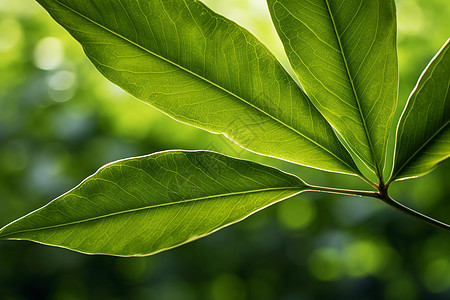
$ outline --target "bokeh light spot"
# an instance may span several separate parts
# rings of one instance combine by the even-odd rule
[[[326,281],[333,281],[339,279],[341,276],[342,271],[339,252],[334,248],[320,248],[314,252],[311,256],[309,260],[309,269],[313,276],[319,280]]]
[[[373,274],[382,267],[384,262],[382,254],[380,250],[376,245],[371,242],[367,241],[359,241],[354,243],[349,244],[344,250],[345,263],[345,267],[348,274],[355,277],[364,276],[369,274]]]
[[[18,140],[14,140],[4,144],[0,148],[0,165],[4,171],[17,172],[23,170],[28,165],[29,161],[29,150],[25,142]]]
[[[450,263],[449,259],[442,258],[435,260],[428,264],[425,270],[424,275],[424,282],[427,288],[432,292],[437,293],[442,292],[450,288]]]
[[[72,72],[66,71],[59,71],[50,77],[48,81],[49,91],[49,95],[52,100],[56,102],[64,102],[70,100],[74,96],[75,92],[76,75]]]
[[[21,25],[14,19],[10,18],[6,18],[0,21],[0,52],[5,52],[10,50],[20,42],[22,37],[22,30]]]
[[[60,71],[51,76],[48,82],[49,87],[54,90],[61,91],[69,89],[74,85],[76,80],[76,76],[73,72],[65,71]]]
[[[294,198],[294,199],[282,202],[278,206],[278,218],[282,225],[288,229],[295,230],[306,228],[308,226],[309,226],[316,216],[316,207],[312,202],[302,198]]]
[[[412,300],[417,299],[417,289],[416,285],[413,281],[408,274],[402,274],[401,276],[397,276],[394,280],[389,281],[389,283],[386,287],[385,292],[384,292],[386,300]]]
[[[424,18],[421,7],[420,7],[413,1],[407,0],[409,1],[399,1],[398,6],[398,11],[400,12],[398,15],[398,31],[404,34],[409,34],[414,35],[420,33],[424,26]]]
[[[231,299],[236,300],[242,300],[246,298],[246,292],[245,285],[240,278],[232,274],[221,274],[215,278],[211,284],[210,291],[211,300],[227,300]]]
[[[39,41],[34,50],[34,62],[35,66],[41,69],[46,70],[50,70],[55,69],[62,63],[64,56],[64,52],[63,45],[59,39],[52,37],[46,37]]]
[[[135,283],[144,280],[146,276],[150,275],[150,266],[148,263],[149,260],[145,258],[124,258],[117,260],[116,266],[119,272],[126,281]]]

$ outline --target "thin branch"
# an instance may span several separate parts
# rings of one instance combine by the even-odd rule
[[[378,199],[382,200],[384,202],[394,208],[404,213],[414,217],[419,220],[423,221],[434,226],[442,229],[448,232],[450,232],[450,225],[432,218],[416,211],[396,201],[391,198],[387,194],[383,195],[376,193]]]
[[[355,190],[340,189],[308,185],[307,191],[320,192],[357,196],[361,197],[365,196],[375,198],[381,200],[390,206],[398,210],[419,220],[427,223],[444,230],[450,233],[450,225],[432,218],[416,211],[392,199],[387,193],[386,187],[379,187],[379,192],[375,192]]]

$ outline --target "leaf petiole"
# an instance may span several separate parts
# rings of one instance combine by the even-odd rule
[[[370,197],[378,199],[384,202],[390,206],[396,209],[421,221],[423,221],[434,226],[442,229],[450,233],[450,225],[432,218],[416,211],[394,200],[388,195],[386,187],[384,188],[380,188],[379,192],[375,192],[355,190],[341,189],[325,187],[308,185],[305,191],[321,192],[328,193],[336,194],[349,195],[363,197]]]
[[[363,175],[358,175],[358,177],[367,183],[375,189],[378,190],[378,185]]]
[[[414,217],[419,220],[425,222],[434,226],[442,229],[448,232],[450,232],[450,225],[432,218],[428,216],[418,212],[392,199],[388,194],[382,195],[381,196],[378,192],[376,197],[377,198],[381,200],[390,206],[404,213]]]
[[[318,186],[308,185],[305,191],[321,192],[328,193],[336,194],[349,195],[362,197],[364,196],[377,198],[376,194],[377,195],[379,195],[375,192],[367,191],[355,190],[341,189],[325,187]]]

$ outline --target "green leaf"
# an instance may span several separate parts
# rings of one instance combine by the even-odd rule
[[[339,142],[332,129],[299,87],[270,52],[250,33],[233,22],[213,12],[200,2],[192,0],[125,0],[119,1],[89,0],[37,0],[49,13],[81,43],[88,57],[104,76],[137,98],[159,109],[178,120],[215,133],[222,133],[243,147],[258,153],[329,171],[358,174],[357,168],[346,150]]]
[[[370,167],[380,174],[384,166],[386,143],[397,101],[398,75],[396,44],[396,23],[394,0],[348,0],[344,1],[316,0],[301,1],[295,0],[267,0],[273,21],[283,43],[288,57],[301,83],[307,94],[319,110],[349,145],[352,150]]]
[[[105,166],[72,190],[54,200],[45,206],[6,226],[0,230],[0,239],[14,239],[29,240],[45,244],[59,246],[85,253],[118,255],[123,256],[147,255],[175,247],[209,234],[225,226],[237,222],[267,206],[299,193],[306,189],[306,185],[298,178],[270,167],[243,160],[236,159],[208,151],[167,151],[146,156],[122,160]]]
[[[395,155],[393,172],[390,180],[404,179],[423,175],[433,170],[440,163],[450,156],[450,63],[450,38],[432,60],[424,71],[419,80],[409,99],[401,117],[397,130]]]

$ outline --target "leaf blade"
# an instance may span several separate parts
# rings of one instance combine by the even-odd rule
[[[433,58],[423,72],[409,98],[401,117],[397,128],[396,145],[393,170],[391,176],[391,181],[417,177],[426,174],[430,172],[450,156],[450,50],[450,38]]]
[[[87,55],[102,74],[134,96],[159,109],[179,121],[216,133],[222,133],[246,149],[262,154],[329,171],[358,174],[357,168],[348,153],[335,136],[331,128],[297,85],[268,50],[248,32],[234,23],[214,13],[198,1],[125,1],[117,2],[91,1],[62,1],[37,0],[46,10],[81,43]]]
[[[247,161],[235,159],[212,152],[204,151],[167,151],[146,156],[119,161],[105,166],[74,189],[59,197],[40,209],[0,229],[0,239],[23,239],[66,248],[84,253],[129,256],[152,254],[181,245],[211,233],[223,227],[239,221],[251,214],[269,205],[302,192],[307,187],[300,179],[272,168]]]
[[[396,45],[396,35],[395,8],[393,0],[365,1],[360,0],[342,1],[316,0],[312,1],[267,0],[272,19],[282,41],[287,55],[299,80],[309,97],[324,116],[349,145],[356,155],[380,175],[384,165],[387,139],[397,100],[398,76]]]

